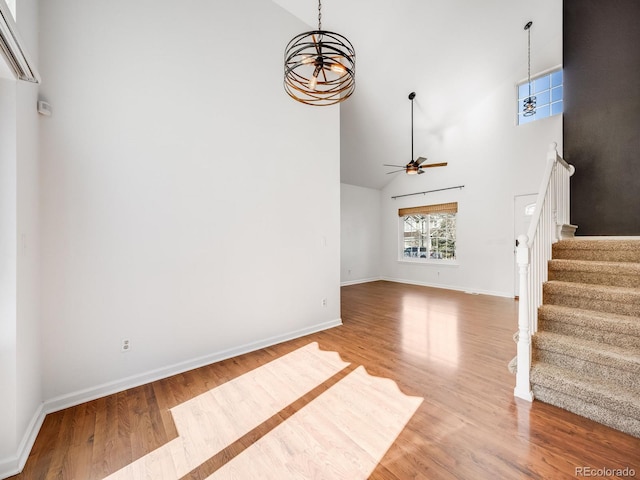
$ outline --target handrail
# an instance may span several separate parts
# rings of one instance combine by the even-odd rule
[[[566,162],[557,152],[557,143],[551,143],[547,156],[547,163],[539,191],[533,216],[527,234],[519,235],[516,253],[519,275],[519,303],[516,386],[514,390],[515,396],[529,401],[533,400],[529,377],[531,364],[531,337],[537,330],[537,311],[542,303],[542,286],[548,277],[548,262],[551,258],[551,246],[562,237],[563,226],[570,225],[570,178],[575,171],[574,167]]]
[[[557,149],[556,151],[557,161],[569,171],[570,171],[570,176],[572,176],[575,172],[575,168],[574,166],[569,164],[566,160],[557,154]],[[555,149],[557,146],[557,143],[554,142],[553,144],[556,145]]]
[[[555,169],[558,163],[566,169],[569,177],[573,175],[575,171],[575,167],[567,163],[557,152],[557,143],[554,142],[550,144],[550,149],[547,154],[547,163],[543,177],[538,193],[536,205],[527,234],[528,240],[528,246],[531,247],[533,243],[543,210],[542,202],[538,201],[545,198]],[[567,198],[566,211],[569,212],[568,195],[568,183],[567,185]],[[567,214],[567,224],[569,223]],[[564,202],[564,198],[561,200]]]

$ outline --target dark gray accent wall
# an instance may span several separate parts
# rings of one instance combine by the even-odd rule
[[[571,221],[579,227],[576,235],[640,235],[640,0],[564,0],[563,54],[564,74],[564,155],[568,162],[576,166],[576,171],[571,181]]]

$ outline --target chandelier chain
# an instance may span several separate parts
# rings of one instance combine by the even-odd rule
[[[321,6],[322,8],[321,1],[322,0],[319,0],[318,3],[318,30],[322,30],[321,17],[322,19]]]

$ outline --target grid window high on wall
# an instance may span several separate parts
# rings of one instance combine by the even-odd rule
[[[527,123],[544,118],[563,113],[563,71],[560,69],[531,80],[531,96],[536,96],[536,109],[535,114],[528,116],[524,116],[523,105],[524,100],[529,96],[529,85],[528,81],[518,84],[517,88],[518,96],[517,100],[518,110],[518,125]]]

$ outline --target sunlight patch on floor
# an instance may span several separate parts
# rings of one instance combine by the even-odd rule
[[[244,479],[253,478],[280,480],[285,479],[331,478],[356,480],[367,479],[422,402],[423,398],[406,396],[392,380],[370,376],[361,365],[335,385],[214,473],[206,480],[216,480],[230,478]]]
[[[358,367],[256,441],[213,473],[209,478],[306,478],[311,477],[366,479],[421,403],[423,398],[405,396],[393,381],[370,376],[363,367]],[[315,342],[257,368],[191,399],[171,409],[179,437],[108,476],[103,480],[148,479],[177,480],[191,472],[245,435],[262,425],[281,411],[336,375],[345,373],[349,363],[342,361],[338,353],[322,351]]]
[[[151,478],[156,479],[180,478],[221,450],[350,364],[341,360],[337,353],[321,351],[316,342],[308,345],[272,361],[181,404],[171,409],[177,430],[180,436],[106,478],[110,480]]]
[[[421,296],[416,296],[407,295],[402,298],[401,325],[401,346],[404,352],[435,362],[448,367],[457,367],[459,360],[458,315],[457,307],[453,304],[448,308],[441,303],[432,306],[429,300]]]

